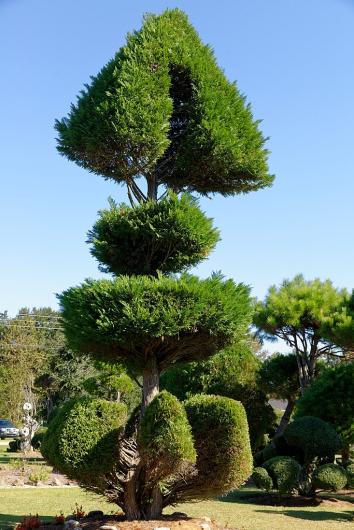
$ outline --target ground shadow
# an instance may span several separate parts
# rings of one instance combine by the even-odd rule
[[[292,517],[294,518],[312,521],[331,521],[333,522],[354,521],[354,510],[337,512],[319,510],[319,511],[292,510],[256,510],[256,512],[261,513],[271,514]]]

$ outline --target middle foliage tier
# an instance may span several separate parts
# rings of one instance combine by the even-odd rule
[[[187,194],[183,194],[179,197],[170,192],[167,197],[159,202],[151,201],[132,207],[123,204],[118,206],[111,201],[110,209],[99,211],[99,218],[88,236],[88,243],[92,244],[91,251],[92,255],[99,261],[101,270],[118,275],[122,274],[133,275],[156,275],[158,270],[166,274],[181,272],[207,258],[219,239],[219,231],[212,226],[212,219],[206,217],[199,207],[196,199]]]

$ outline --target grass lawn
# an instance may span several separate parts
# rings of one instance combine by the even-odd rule
[[[243,497],[252,490],[244,489],[239,492],[230,495],[223,500],[206,501],[201,503],[181,505],[169,511],[182,511],[191,516],[207,516],[238,530],[354,530],[354,498],[347,497],[353,504],[326,503],[326,506],[299,508],[264,506],[250,503]],[[0,529],[12,526],[25,515],[38,513],[43,518],[49,519],[63,511],[66,515],[70,513],[76,503],[83,506],[86,512],[95,509],[101,509],[107,514],[118,510],[115,506],[104,502],[101,498],[85,492],[79,488],[43,488],[34,487],[30,488],[12,488],[0,489]],[[16,456],[5,452],[7,443],[0,441],[0,466],[6,466]]]
[[[252,504],[242,501],[242,494],[230,496],[226,501],[208,501],[196,504],[187,504],[178,506],[175,510],[183,511],[192,516],[209,516],[237,530],[338,530],[354,529],[354,506],[342,505],[332,507],[291,508],[264,506]],[[70,513],[76,502],[84,507],[86,512],[92,509],[102,509],[106,514],[115,511],[114,506],[106,503],[98,497],[84,492],[78,488],[33,488],[0,489],[0,528],[5,528],[19,521],[24,514],[37,513],[44,518],[49,518],[62,511],[66,514]]]

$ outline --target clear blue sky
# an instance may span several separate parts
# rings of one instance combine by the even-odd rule
[[[223,239],[209,260],[195,270],[202,277],[219,268],[227,275],[251,285],[255,296],[263,297],[269,285],[301,272],[308,278],[331,278],[337,286],[353,288],[354,234],[354,168],[354,0],[176,0],[172,2],[163,0],[0,0],[0,57],[1,71],[0,94],[0,225],[1,229],[0,310],[8,309],[12,315],[20,306],[56,306],[55,293],[80,282],[86,277],[101,276],[84,240],[95,219],[97,210],[106,206],[109,194],[119,200],[125,199],[125,190],[85,171],[58,155],[55,146],[54,119],[65,115],[83,84],[105,64],[123,43],[127,32],[140,26],[142,14],[178,6],[186,11],[203,39],[214,47],[218,62],[231,80],[235,79],[252,104],[255,117],[263,119],[262,128],[269,141],[271,171],[277,175],[273,188],[244,196],[201,201],[202,205],[221,230]]]

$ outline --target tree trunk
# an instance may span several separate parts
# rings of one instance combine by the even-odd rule
[[[158,483],[154,488],[152,494],[152,500],[147,511],[147,519],[157,519],[161,518],[163,507],[163,497],[160,489]]]
[[[350,446],[348,445],[344,445],[341,452],[342,459],[342,463],[343,465],[347,465],[350,459]]]
[[[143,379],[142,402],[142,415],[146,408],[151,402],[154,398],[159,392],[159,371],[155,357],[151,357],[143,371]]]
[[[147,195],[150,200],[157,201],[157,192],[158,188],[155,175],[151,175],[147,180]]]
[[[278,437],[282,435],[290,420],[290,418],[295,406],[295,400],[293,400],[289,399],[285,410],[278,427],[275,433],[274,438]]]
[[[141,519],[141,511],[138,505],[136,497],[135,484],[135,477],[133,476],[131,480],[127,482],[124,498],[124,510],[126,517],[129,521]]]

